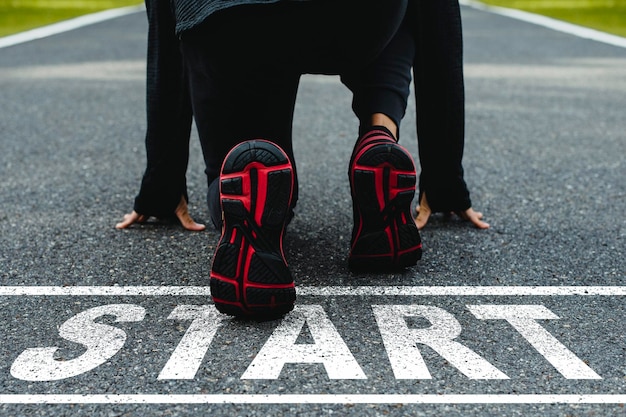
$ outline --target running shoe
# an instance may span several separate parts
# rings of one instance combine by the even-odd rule
[[[354,270],[397,270],[414,265],[421,259],[422,249],[420,234],[411,214],[411,205],[416,191],[416,169],[411,154],[396,142],[386,130],[373,129],[362,137],[356,144],[350,164],[349,175],[353,205],[354,222],[349,257],[349,267]]]
[[[220,199],[223,217],[222,234],[214,256],[210,278],[211,293],[215,306],[220,312],[235,316],[280,316],[293,309],[296,296],[294,281],[288,267],[283,250],[283,238],[290,213],[290,205],[294,184],[294,170],[285,152],[275,144],[264,140],[252,140],[240,144],[233,148],[225,158],[220,177]]]

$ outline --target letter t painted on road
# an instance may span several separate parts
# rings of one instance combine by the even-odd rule
[[[158,377],[159,380],[172,379],[194,379],[197,372],[218,329],[222,325],[223,316],[211,305],[198,306],[190,305],[183,305],[175,308],[167,319],[176,320],[192,320],[191,324]]]
[[[551,364],[567,379],[602,379],[602,378],[539,324],[535,320],[544,319],[558,319],[559,317],[542,305],[468,305],[467,308],[480,320],[499,319],[504,319],[512,326]]]

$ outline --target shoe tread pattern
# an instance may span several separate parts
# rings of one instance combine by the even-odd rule
[[[354,211],[354,224],[349,261],[350,268],[357,270],[393,270],[415,265],[421,257],[421,239],[417,227],[412,219],[410,207],[415,194],[416,174],[414,164],[409,152],[391,140],[367,145],[356,151],[350,170],[350,174]]]
[[[237,316],[279,316],[293,309],[295,298],[295,286],[283,254],[282,241],[286,219],[288,215],[293,184],[293,170],[287,157],[281,149],[267,141],[255,141],[238,146],[228,155],[223,165],[222,174],[225,178],[221,182],[221,194],[224,226],[222,235],[215,254],[211,274],[211,293],[217,309],[226,314]],[[260,221],[253,213],[261,209]],[[256,207],[257,203],[265,205],[261,208]],[[249,183],[249,188],[243,185]]]

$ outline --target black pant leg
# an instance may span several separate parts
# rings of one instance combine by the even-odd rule
[[[140,191],[135,200],[134,210],[139,213],[150,216],[165,217],[173,216],[181,197],[187,198],[186,177],[192,116],[191,107],[183,63],[178,40],[174,32],[174,21],[168,0],[146,0],[149,27],[147,51],[147,130],[145,140],[147,159],[147,165],[142,181]]]
[[[359,134],[362,135],[371,125],[371,116],[376,113],[383,113],[392,119],[399,128],[405,113],[410,92],[411,74],[415,51],[415,39],[409,26],[410,22],[407,15],[391,41],[372,63],[360,69],[342,74],[341,80],[353,93],[352,108],[360,123]]]
[[[462,161],[464,146],[465,122],[465,107],[463,68],[463,47],[461,18],[458,0],[415,0],[412,4],[409,12],[413,17],[417,49],[414,70],[418,141],[421,170],[420,179],[420,195],[425,192],[432,211],[462,211],[472,206],[465,182]]]
[[[222,164],[229,151],[238,144],[246,140],[263,139],[274,142],[286,152],[292,163],[296,177],[292,206],[297,203],[297,171],[292,142],[292,125],[300,73],[288,62],[283,63],[280,59],[280,52],[283,48],[277,44],[282,38],[280,31],[270,29],[263,31],[265,27],[272,27],[267,20],[251,14],[241,14],[234,11],[217,15],[193,32],[183,35],[182,50],[188,70],[194,115],[203,152],[209,188],[207,198],[212,221],[218,228],[221,222],[218,182]],[[260,34],[256,39],[251,34]]]
[[[295,165],[291,132],[297,91],[300,75],[304,73],[340,74],[348,69],[361,68],[375,58],[394,36],[405,15],[407,0],[382,0],[364,5],[356,0],[337,3],[333,1],[305,2],[286,2],[270,5],[237,7],[216,13],[208,18],[201,26],[182,34],[182,49],[190,80],[193,110],[204,154],[208,181],[211,185],[218,178],[222,162],[230,149],[242,141],[260,138],[270,140],[282,147]],[[210,186],[211,195],[216,195],[214,186]],[[216,208],[215,201],[210,201],[208,206]],[[293,204],[297,198],[297,188]]]

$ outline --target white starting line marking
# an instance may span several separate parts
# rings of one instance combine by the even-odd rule
[[[0,404],[621,404],[626,403],[626,395],[603,395],[593,394],[589,395],[555,394],[452,394],[438,395],[434,394],[416,395],[387,394],[377,395],[358,394],[354,395],[347,394],[243,394],[239,395],[235,394],[196,395],[192,394],[165,394],[127,395],[123,394],[79,395],[66,395],[44,394],[42,395],[0,395]]]
[[[625,394],[304,394],[98,394],[92,395],[70,394],[0,394],[0,404],[400,404],[625,404]],[[505,374],[456,339],[462,327],[451,314],[436,306],[406,305],[376,305],[372,307],[396,379],[432,379],[416,345],[428,345],[470,379],[510,379]],[[330,379],[368,379],[320,305],[297,306],[278,326],[240,379],[277,379],[286,363],[323,363]],[[67,361],[56,361],[53,354],[57,347],[30,348],[23,351],[13,362],[10,373],[15,378],[28,381],[48,381],[64,379],[89,372],[104,363],[123,348],[127,334],[117,327],[95,322],[102,314],[115,316],[117,322],[135,322],[144,320],[145,308],[130,304],[96,306],[72,317],[59,327],[59,337],[84,345],[88,349],[78,357]],[[626,286],[486,286],[415,286],[313,287],[298,288],[299,295],[325,297],[330,296],[626,296]],[[467,305],[470,312],[479,320],[505,320],[559,372],[567,379],[603,379],[535,321],[539,319],[559,319],[542,305]],[[177,306],[167,319],[193,321],[157,379],[193,379],[221,323],[221,317],[210,305],[200,306]],[[0,296],[196,296],[211,297],[208,287],[126,286],[94,286],[72,287],[38,286],[0,287]],[[428,329],[412,329],[406,325],[405,317],[424,317],[433,324]],[[299,345],[296,341],[306,321],[315,344]]]
[[[323,297],[334,296],[622,296],[626,295],[626,286],[328,286],[324,287],[312,286],[299,286],[296,293],[301,296],[319,296]],[[0,286],[0,296],[206,296],[210,296],[210,286]]]

